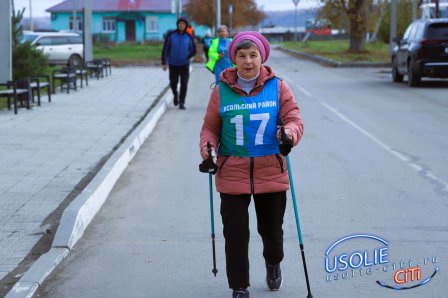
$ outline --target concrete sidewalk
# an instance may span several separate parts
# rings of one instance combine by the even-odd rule
[[[1,138],[0,177],[0,293],[11,287],[32,264],[35,260],[51,246],[61,215],[65,208],[83,189],[127,135],[140,122],[154,102],[168,86],[168,75],[159,68],[136,68],[115,68],[112,75],[100,80],[93,79],[89,81],[89,86],[69,94],[61,93],[54,95],[50,104],[43,96],[42,107],[35,107],[31,110],[19,109],[18,116],[7,110],[0,111],[0,134]]]

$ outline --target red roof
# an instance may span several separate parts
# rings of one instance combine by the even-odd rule
[[[167,12],[171,12],[171,6],[172,0],[91,0],[92,4],[92,11],[96,12],[103,11],[116,11],[120,12],[129,11],[144,11]],[[67,0],[58,4],[47,9],[46,11],[51,12],[64,12],[73,11],[75,5],[77,11],[81,10],[84,6],[84,0]],[[189,0],[181,0],[184,6]]]

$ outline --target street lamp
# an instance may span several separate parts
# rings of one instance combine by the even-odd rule
[[[297,37],[297,25],[298,27],[297,20],[297,6],[299,2],[299,0],[292,0],[295,6],[295,26],[294,39],[296,42],[298,38]]]

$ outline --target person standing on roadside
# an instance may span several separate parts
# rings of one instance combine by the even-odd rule
[[[211,45],[212,40],[213,40],[209,32],[206,32],[205,36],[203,38],[203,48],[206,59],[206,63],[207,62],[209,61],[208,52]]]
[[[165,39],[162,54],[162,67],[165,72],[169,67],[169,75],[170,85],[173,95],[173,102],[176,107],[179,103],[179,109],[185,110],[185,101],[189,76],[189,70],[190,60],[196,53],[196,46],[194,40],[186,31],[188,24],[187,18],[181,17],[177,21],[177,29],[168,33]],[[180,78],[180,92],[178,92],[177,87]]]
[[[227,37],[229,34],[227,26],[223,25],[218,28],[218,33],[219,37],[214,39],[211,44],[208,53],[209,60],[207,64],[206,63],[206,68],[215,74],[215,82],[218,83],[219,81],[220,73],[225,69],[233,65],[229,57],[228,53],[228,49],[231,39]]]

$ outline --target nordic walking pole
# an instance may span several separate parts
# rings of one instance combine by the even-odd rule
[[[213,262],[213,267],[212,272],[215,276],[215,278],[218,271],[216,268],[216,260],[215,245],[215,241],[214,222],[214,217],[213,198],[212,179],[212,175],[213,174],[209,173],[209,177],[210,197],[210,204],[211,224],[211,234],[212,242]]]
[[[307,269],[305,256],[304,251],[304,246],[303,244],[301,231],[298,212],[297,204],[295,196],[294,184],[293,181],[291,169],[289,158],[289,156],[286,156],[287,165],[289,178],[291,187],[291,192],[293,200],[294,210],[297,229],[298,233],[300,248],[303,263],[305,276],[306,280],[307,289],[308,293],[307,298],[312,298],[313,296],[311,293],[308,274]]]
[[[281,149],[282,146],[286,147],[285,151],[286,157],[288,174],[290,182],[295,216],[296,225],[297,229],[301,253],[306,281],[307,289],[308,293],[307,298],[312,298],[313,296],[311,292],[308,274],[307,269],[303,243],[302,239],[302,235],[300,226],[298,210],[297,205],[293,180],[291,168],[288,154],[292,147],[292,140],[288,139],[287,135],[286,135],[284,126],[282,120],[280,120],[282,137],[279,144]]]
[[[199,166],[200,171],[205,173],[209,173],[209,179],[210,201],[210,206],[211,228],[212,247],[213,259],[213,266],[212,273],[216,276],[218,271],[216,268],[216,262],[215,243],[214,220],[213,196],[212,179],[212,175],[216,173],[218,167],[213,160],[211,146],[209,142],[207,144],[207,148],[209,155],[208,159],[203,161]]]

